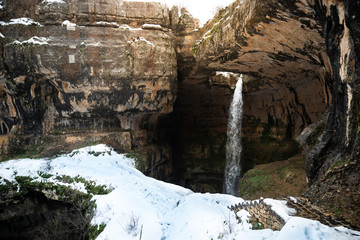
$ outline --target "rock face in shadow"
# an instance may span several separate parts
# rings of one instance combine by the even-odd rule
[[[222,10],[200,30],[196,32],[198,39],[191,39],[193,44],[191,50],[195,59],[185,58],[187,65],[192,67],[179,72],[183,79],[179,84],[179,97],[174,108],[174,115],[178,116],[175,126],[182,126],[175,134],[178,138],[174,147],[179,149],[173,160],[174,177],[186,181],[185,186],[197,185],[195,189],[203,191],[213,190],[221,192],[225,157],[226,130],[228,111],[237,79],[226,77],[229,72],[242,73],[244,81],[243,94],[244,104],[242,138],[243,145],[242,162],[244,172],[256,165],[287,159],[302,151],[294,139],[306,126],[317,121],[321,117],[331,100],[329,82],[331,69],[321,25],[317,22],[315,9],[300,1],[290,4],[286,1],[237,1]],[[210,178],[212,183],[212,188],[205,184]],[[200,97],[204,94],[212,96],[211,98]],[[195,94],[195,97],[181,97]],[[216,92],[223,93],[216,96]],[[217,122],[210,127],[203,127],[210,125]],[[183,51],[177,54],[182,56]]]
[[[306,158],[307,176],[310,187],[306,194],[315,202],[344,217],[355,225],[358,224],[359,208],[359,160],[358,132],[359,126],[358,91],[359,71],[359,13],[354,9],[359,9],[359,3],[355,1],[295,1],[291,3],[282,0],[274,1],[239,1],[219,12],[213,21],[208,23],[203,32],[201,40],[192,48],[201,69],[238,72],[250,75],[249,80],[244,87],[244,145],[246,149],[247,135],[264,143],[273,144],[274,140],[286,137],[294,138],[309,124],[318,122],[308,128],[299,138],[307,152]],[[261,153],[263,148],[257,148]]]
[[[21,186],[25,188],[16,189],[18,186],[10,186],[10,188],[6,189],[9,185],[2,185],[2,191],[0,197],[0,227],[1,233],[0,240],[31,239],[64,239],[81,240],[89,239],[89,229],[94,209],[94,203],[90,201],[91,196],[86,199],[81,197],[81,193],[74,191],[68,190],[66,194],[71,192],[71,197],[62,198],[57,195],[51,197],[42,190],[26,189],[26,186]],[[54,195],[55,190],[53,188],[50,192]],[[7,182],[6,184],[12,184]]]
[[[353,224],[359,226],[360,207],[359,186],[360,177],[359,173],[360,167],[359,156],[360,152],[359,141],[359,112],[360,46],[360,13],[354,9],[359,9],[360,5],[359,1],[316,1],[313,6],[317,13],[318,21],[322,25],[327,48],[327,52],[331,61],[332,73],[329,83],[333,97],[331,104],[320,122],[306,129],[300,138],[307,150],[307,173],[311,187],[306,194],[313,201],[324,206],[329,210],[339,215],[343,216]]]
[[[206,25],[202,33],[202,38],[192,47],[201,68],[243,73],[250,75],[245,85],[244,93],[249,103],[244,105],[244,116],[253,120],[258,120],[263,123],[273,122],[275,124],[288,125],[288,131],[293,135],[299,134],[302,129],[309,124],[316,121],[322,114],[331,100],[331,96],[326,80],[329,76],[331,69],[328,56],[325,52],[325,41],[322,35],[322,28],[315,19],[316,13],[311,7],[301,1],[296,1],[290,4],[286,1],[236,1],[235,3],[220,11],[214,19]]]

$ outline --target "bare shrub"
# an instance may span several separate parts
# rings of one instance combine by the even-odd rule
[[[135,215],[132,211],[130,215],[129,215],[125,226],[124,229],[128,234],[134,236],[134,237],[138,235],[142,232],[142,226],[139,225],[139,221],[140,217],[136,215]]]

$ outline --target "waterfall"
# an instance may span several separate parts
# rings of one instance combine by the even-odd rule
[[[227,133],[226,156],[225,174],[224,181],[224,189],[226,194],[230,194],[238,197],[240,186],[240,176],[241,172],[240,161],[242,148],[240,140],[241,136],[242,114],[243,110],[242,87],[243,83],[242,79],[242,75],[240,75],[237,82],[232,102],[230,108]]]

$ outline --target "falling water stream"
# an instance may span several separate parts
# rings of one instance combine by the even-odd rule
[[[231,195],[238,196],[239,193],[241,168],[240,164],[241,154],[242,148],[240,139],[241,135],[242,116],[243,110],[242,87],[243,83],[241,74],[238,79],[230,108],[227,133],[226,156],[226,160],[224,182],[224,192]]]

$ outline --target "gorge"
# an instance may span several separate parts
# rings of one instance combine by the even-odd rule
[[[222,192],[223,188],[229,109],[237,79],[234,75],[225,76],[215,73],[221,71],[242,74],[243,85],[242,152],[242,174],[256,165],[289,159],[305,150],[306,171],[309,187],[305,194],[312,202],[344,217],[354,225],[358,224],[360,213],[359,175],[360,165],[359,131],[360,23],[360,0],[318,0],[238,0],[220,11],[199,30],[199,23],[184,9],[170,8],[159,3],[141,2],[129,2],[118,0],[68,0],[56,1],[28,0],[3,0],[0,12],[0,160],[29,155],[48,157],[80,147],[97,143],[105,143],[120,151],[138,157],[138,166],[146,175],[204,192]]]

